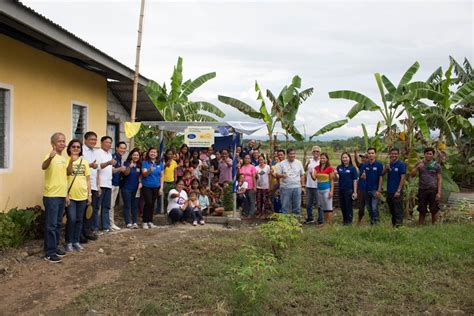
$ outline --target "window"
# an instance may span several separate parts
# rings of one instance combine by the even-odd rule
[[[87,107],[81,105],[73,104],[72,121],[72,137],[80,140],[83,141],[83,137],[86,132],[87,126]]]
[[[8,169],[10,166],[10,149],[11,145],[10,136],[10,122],[11,118],[10,111],[10,90],[0,87],[0,169]]]

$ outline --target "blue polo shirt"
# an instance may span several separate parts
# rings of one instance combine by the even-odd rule
[[[339,190],[342,191],[348,191],[353,192],[353,184],[354,180],[357,180],[357,171],[355,167],[351,165],[348,165],[347,167],[343,165],[339,165],[336,169],[337,172],[339,176],[339,181],[338,179],[339,186]]]
[[[406,174],[406,166],[402,161],[398,160],[393,163],[394,164],[390,163],[390,170],[388,171],[387,182],[387,192],[390,193],[395,193],[397,190],[401,179],[401,175]]]
[[[152,165],[155,167],[155,170],[147,176],[142,177],[142,185],[149,188],[159,188],[160,186],[160,177],[163,170],[162,165],[158,163],[152,163],[146,160],[142,162],[142,170],[145,169],[150,169]]]
[[[117,173],[113,173],[112,178],[112,186],[119,186],[120,184],[120,178],[122,174],[123,173],[119,172]],[[113,166],[114,168],[118,168],[122,166],[122,156],[117,153],[114,153],[112,156],[115,161],[116,159],[116,162],[114,166]]]
[[[383,165],[377,160],[376,159],[372,165],[369,161],[365,164],[365,168],[360,171],[364,172],[365,170],[366,178],[366,186],[365,190],[368,192],[369,191],[377,191],[379,187],[379,177],[383,177]]]
[[[358,188],[359,190],[363,190],[364,191],[366,187],[366,182],[365,180],[360,178],[360,176],[361,176],[366,164],[365,163],[361,163],[359,166],[359,171]]]
[[[122,189],[130,191],[136,191],[138,188],[139,182],[139,178],[141,174],[141,168],[136,166],[136,167],[130,169],[130,173],[126,177],[124,174]],[[129,160],[124,163],[125,168],[126,166],[127,168],[130,164]]]

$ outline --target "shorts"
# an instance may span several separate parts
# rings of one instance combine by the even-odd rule
[[[439,203],[436,199],[437,190],[430,189],[428,190],[419,190],[418,195],[418,210],[420,214],[426,214],[428,211],[428,207],[431,214],[436,214],[439,210]]]

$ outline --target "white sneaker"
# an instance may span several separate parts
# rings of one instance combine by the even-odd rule
[[[133,225],[130,223],[126,225],[126,228],[131,229],[132,229]]]
[[[158,228],[157,227],[157,226],[150,222],[149,221],[148,225],[150,229]]]
[[[198,223],[201,225],[204,225],[205,224],[204,220],[202,220]]]
[[[113,231],[117,231],[121,230],[120,227],[116,226],[118,225],[113,224],[112,223],[111,228]]]
[[[137,224],[138,223],[133,223],[132,228],[134,229],[138,229],[139,228]]]
[[[143,223],[142,226],[143,229],[148,229],[149,228],[147,223]]]
[[[197,226],[198,221],[197,223],[197,221],[193,221],[193,226]]]

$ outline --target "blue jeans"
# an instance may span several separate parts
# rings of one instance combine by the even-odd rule
[[[343,217],[343,224],[346,225],[350,225],[352,224],[353,216],[353,204],[352,195],[353,191],[351,190],[346,190],[344,191],[340,190],[339,193],[339,201]]]
[[[202,211],[200,209],[196,208],[191,211],[191,212],[193,220],[194,221],[202,221],[203,219]]]
[[[67,219],[65,239],[65,243],[79,243],[80,239],[81,230],[82,230],[83,221],[85,210],[87,206],[87,200],[77,201],[71,200],[69,205],[66,209]]]
[[[291,213],[298,214],[300,213],[301,201],[301,187],[297,188],[280,188],[282,205],[282,213],[286,214]]]
[[[370,223],[373,225],[378,223],[379,219],[378,203],[378,199],[376,197],[376,192],[378,191],[369,191],[367,192],[366,201],[367,206],[368,204],[368,208],[370,219]]]
[[[248,214],[245,215],[253,216],[251,217],[255,216],[256,200],[256,192],[252,189],[250,189],[245,192],[245,195],[248,202]]]
[[[124,204],[123,212],[125,223],[125,224],[136,223],[137,223],[138,213],[138,198],[136,198],[137,189],[133,191],[131,190],[122,189],[121,191]],[[132,223],[130,220],[130,212],[132,217]]]
[[[46,256],[51,256],[55,255],[59,244],[62,219],[65,206],[65,197],[43,197],[43,203],[45,207],[45,230],[44,247],[44,251]]]
[[[110,229],[110,222],[109,213],[111,206],[111,192],[112,192],[111,188],[103,187],[101,187],[101,194],[99,198],[99,204],[101,208],[101,215],[102,229],[106,230]]]
[[[171,209],[169,213],[168,212],[168,216],[171,220],[174,223],[178,221],[184,221],[190,216],[192,216],[191,212],[193,212],[193,208],[189,207],[184,210],[184,211],[178,208]]]
[[[315,203],[316,201],[317,203],[317,188],[308,188],[307,186],[306,190],[307,198],[307,204],[306,202],[307,210],[307,220],[312,222],[313,218],[313,207]],[[323,212],[319,206],[318,209],[318,224],[322,224],[324,222],[323,217]]]

